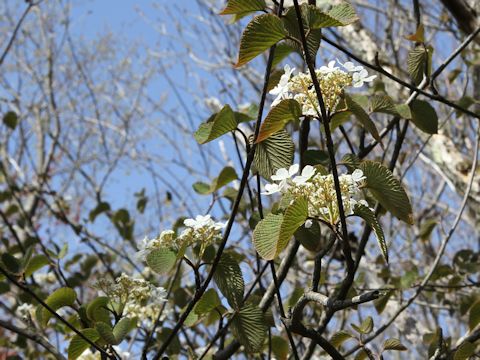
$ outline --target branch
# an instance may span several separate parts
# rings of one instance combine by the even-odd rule
[[[379,328],[371,335],[363,340],[363,344],[366,344],[374,339],[389,327],[403,311],[405,311],[417,298],[427,285],[438,266],[448,243],[455,231],[461,219],[469,198],[475,176],[478,161],[478,157],[480,138],[480,125],[477,125],[476,140],[474,151],[475,151],[468,184],[459,210],[449,231],[442,241],[436,257],[428,272],[418,287],[414,295],[412,295],[404,305],[394,314],[390,320]],[[349,355],[358,350],[358,346],[348,351],[345,355]]]
[[[75,327],[66,320],[47,304],[34,292],[26,286],[22,284],[10,275],[11,274],[1,267],[0,266],[0,271],[8,280],[19,288],[23,291],[27,293],[31,296],[56,318],[74,332],[91,346],[98,350],[104,357],[116,359],[107,353],[99,346],[93,342],[87,337],[83,334]]]
[[[258,136],[260,128],[267,92],[270,75],[273,62],[276,45],[273,45],[270,50],[264,77],[264,83],[254,133],[253,144],[247,158],[240,185],[221,243],[218,248],[216,256],[212,264],[212,268],[208,274],[206,279],[201,288],[196,291],[193,298],[189,303],[169,335],[156,354],[153,359],[159,360],[168,347],[172,340],[175,339],[183,324],[194,307],[208,287],[212,279],[224,250],[234,223],[248,178],[253,161],[256,149],[256,145],[255,141]],[[280,15],[282,10],[283,0],[278,10],[278,15]]]
[[[14,30],[11,37],[4,50],[0,58],[0,66],[2,65],[12,46],[14,42],[19,30],[27,15],[33,7],[37,5],[39,3],[35,3],[31,2],[29,4],[23,13],[14,29]]]
[[[378,64],[373,65],[357,56],[347,49],[331,40],[323,35],[321,39],[347,55],[359,63],[373,70],[382,74],[406,88],[412,90],[416,95],[421,94],[435,101],[437,101],[475,118],[480,120],[480,115],[473,112],[458,105],[451,101],[450,101],[439,95],[432,94],[421,89],[422,84],[418,87],[414,86],[390,73]],[[463,48],[465,47],[477,36],[480,31],[480,26],[476,31],[469,36],[462,44]],[[432,81],[439,73],[435,72],[431,77]]]
[[[54,346],[48,342],[49,341],[35,332],[28,329],[22,329],[12,324],[0,319],[0,326],[10,331],[18,334],[31,340],[35,342],[44,348],[53,355],[56,359],[61,360],[67,360],[64,356],[60,354]]]
[[[307,42],[301,14],[301,10],[298,3],[298,0],[294,0],[294,5],[296,13],[304,56],[315,90],[320,109],[322,120],[324,127],[326,142],[334,181],[342,231],[342,248],[347,267],[347,275],[349,278],[353,276],[354,263],[352,258],[345,215],[336,162],[335,157],[335,152],[330,129],[329,119],[323,99],[321,88],[315,72],[314,62],[310,55]],[[339,293],[340,297],[345,296],[347,294]]]

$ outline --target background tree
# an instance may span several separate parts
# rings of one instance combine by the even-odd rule
[[[125,41],[119,34],[105,33],[92,42],[72,32],[74,1],[9,1],[0,5],[3,39],[0,57],[1,161],[1,325],[4,356],[88,358],[234,357],[293,358],[405,358],[466,359],[478,352],[479,327],[478,256],[479,183],[476,175],[478,148],[478,92],[479,86],[477,1],[221,1],[198,0],[184,4],[163,4],[154,12],[136,14],[157,32],[159,46],[152,48],[144,43]],[[299,184],[329,184],[332,198],[327,218],[294,192]],[[353,181],[356,195],[368,203],[352,203],[341,183]],[[327,84],[333,74],[345,82],[337,93]],[[291,164],[298,164],[303,177],[288,179]],[[273,103],[272,89],[285,97]],[[297,69],[290,77],[284,64]],[[358,66],[377,76],[371,80]],[[305,88],[294,90],[297,79]],[[265,195],[281,188],[282,194]]]

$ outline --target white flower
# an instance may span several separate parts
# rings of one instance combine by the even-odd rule
[[[149,252],[149,247],[148,249],[149,241],[149,240],[146,236],[142,241],[138,243],[138,247],[139,251],[135,253],[134,258],[139,261],[144,261]]]
[[[288,170],[284,168],[281,168],[277,170],[275,174],[270,177],[274,181],[281,181],[290,179],[291,177],[297,173],[299,169],[299,165],[297,164],[293,164],[295,165],[290,166]]]
[[[86,349],[78,358],[77,356],[77,360],[100,360],[101,358],[101,356],[99,352],[97,352],[94,354],[90,349]]]
[[[339,62],[348,72],[359,72],[363,70],[364,69],[363,66],[356,66],[351,62],[346,62],[343,64],[342,64]]]
[[[281,181],[280,184],[274,184],[276,183],[270,184],[266,184],[264,190],[265,188],[265,192],[260,193],[264,195],[269,195],[280,192],[285,187],[286,183],[285,179],[284,181]]]
[[[310,229],[313,224],[313,221],[311,219],[307,219],[304,225],[304,227],[308,229],[309,227]]]
[[[358,169],[355,169],[351,175],[352,176],[352,180],[358,183],[359,182],[361,182],[367,178],[364,175],[362,170]]]
[[[311,177],[313,177],[316,171],[314,167],[310,165],[308,165],[303,168],[301,175],[297,176],[293,179],[293,182],[298,185],[306,183]]]
[[[212,220],[210,215],[206,214],[208,215],[203,216],[201,215],[197,215],[195,219],[185,219],[184,221],[184,225],[195,229],[199,229],[206,226],[213,225],[213,220]]]
[[[23,303],[22,305],[18,306],[15,312],[18,317],[25,318],[34,318],[35,316],[35,307],[31,304]]]
[[[214,231],[215,230],[219,230],[223,229],[227,226],[227,222],[223,223],[221,222],[217,222],[213,224]]]
[[[336,61],[334,60],[333,60],[328,63],[328,66],[321,66],[319,70],[321,73],[326,74],[331,73],[339,69],[340,68],[336,67],[335,66]]]
[[[373,81],[377,76],[376,75],[368,76],[368,74],[367,70],[362,68],[362,70],[353,74],[353,86],[357,88],[363,86],[364,83],[368,83]]]
[[[204,99],[204,102],[207,108],[213,112],[219,112],[222,108],[222,104],[218,98],[213,97],[209,97]]]
[[[287,63],[284,68],[284,73],[281,77],[279,82],[276,87],[272,89],[269,93],[269,94],[277,96],[273,102],[272,103],[272,107],[276,105],[282,100],[291,97],[289,91],[289,81],[291,76],[295,69],[296,68],[291,68]]]

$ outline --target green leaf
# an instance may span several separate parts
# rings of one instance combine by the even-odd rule
[[[381,205],[395,216],[409,224],[413,224],[413,215],[410,201],[400,182],[395,178],[390,170],[378,162],[370,161],[365,161],[360,164],[360,167],[366,177],[366,186],[375,198]]]
[[[206,122],[201,124],[199,128],[194,135],[195,138],[199,144],[204,144],[213,140],[231,131],[235,130],[237,126],[237,122],[234,113],[229,105],[225,105],[220,112],[210,117]]]
[[[349,120],[352,113],[351,111],[343,110],[345,111],[340,111],[333,114],[330,121],[330,129],[332,132],[337,128],[345,123]]]
[[[374,95],[369,99],[370,105],[370,112],[377,112],[384,113],[396,116],[400,116],[400,115],[395,105],[393,100],[390,96],[386,95]]]
[[[424,240],[425,241],[429,239],[430,238],[433,231],[438,223],[438,220],[434,218],[429,218],[422,222],[420,227],[419,234],[420,239]]]
[[[380,297],[374,301],[374,305],[376,310],[378,314],[381,314],[384,310],[390,298],[391,298],[394,293],[394,291],[390,290],[385,295]]]
[[[376,214],[367,207],[367,206],[357,203],[354,208],[354,214],[360,217],[373,229],[377,239],[378,244],[380,248],[382,254],[386,262],[388,263],[388,250],[383,230],[375,215]]]
[[[68,359],[73,360],[77,359],[82,353],[90,347],[89,343],[82,338],[77,333],[72,339],[69,344],[67,352],[68,352]],[[97,341],[100,337],[99,333],[95,329],[91,328],[87,328],[80,331],[86,338],[93,342]]]
[[[233,335],[245,348],[246,352],[251,353],[258,352],[262,348],[266,335],[267,327],[265,323],[265,318],[263,313],[259,307],[253,304],[247,304],[237,313],[233,317],[231,325]]]
[[[423,45],[420,45],[411,50],[410,49],[407,59],[407,70],[415,84],[418,85],[422,80],[425,73],[426,66],[428,60],[428,67],[427,71],[429,77],[431,70],[431,63],[433,48],[430,46],[425,49]]]
[[[390,338],[385,341],[383,345],[383,349],[384,351],[388,350],[401,351],[406,351],[407,349],[398,339],[394,338]]]
[[[210,190],[212,192],[214,192],[233,181],[238,179],[238,175],[233,167],[227,166],[220,172],[219,176],[215,178],[212,182]]]
[[[277,215],[270,213],[261,221],[257,225],[253,233],[253,243],[256,250],[261,257],[266,260],[270,260],[274,259],[277,253],[277,248],[278,240],[280,235],[280,231],[283,220],[283,215]]]
[[[315,20],[315,14],[318,10],[315,6],[303,4],[301,10],[304,28],[304,32],[306,36],[307,48],[309,53],[312,58],[315,58],[319,48],[321,40],[321,28],[316,29],[310,28],[310,22]],[[282,18],[289,37],[299,40],[301,39],[296,12],[294,7],[290,7],[283,18]],[[286,44],[298,52],[303,58],[303,49],[299,42],[291,40],[286,40]]]
[[[345,95],[345,101],[348,109],[354,114],[357,119],[362,125],[377,141],[382,142],[378,132],[376,126],[370,118],[367,112],[363,109],[361,105],[354,101],[349,95]]]
[[[49,265],[50,263],[49,259],[45,255],[41,254],[39,255],[33,256],[29,261],[27,266],[26,267],[24,272],[24,276],[27,277],[31,276],[34,272],[40,269],[45,266]]]
[[[12,111],[8,111],[3,117],[3,122],[6,126],[12,130],[14,130],[16,127],[18,123],[18,117],[16,113]]]
[[[279,238],[277,243],[275,256],[277,256],[284,250],[291,238],[298,228],[304,224],[308,216],[308,203],[306,197],[301,197],[296,199],[295,199],[293,203],[287,207],[283,219],[280,229]]]
[[[275,69],[271,71],[269,80],[267,88],[268,93],[269,92],[278,85],[279,82],[281,78],[285,72],[282,68],[282,70],[278,69]]]
[[[352,334],[347,331],[343,330],[341,330],[333,335],[330,341],[330,342],[334,347],[338,348],[346,341],[354,337]]]
[[[276,359],[281,360],[287,360],[290,353],[289,346],[289,344],[287,340],[280,336],[273,336],[271,341],[271,345],[272,351]]]
[[[201,195],[205,195],[210,194],[211,185],[203,182],[197,182],[193,184],[192,187],[194,190],[196,192]]]
[[[478,301],[470,308],[469,315],[469,320],[468,325],[469,323],[469,329],[472,330],[480,323],[480,301]]]
[[[410,103],[410,107],[412,115],[411,121],[421,130],[426,133],[431,134],[436,134],[438,131],[438,117],[435,110],[428,102],[421,100],[415,100]]]
[[[293,47],[285,43],[281,43],[277,45],[275,49],[274,58],[272,63],[272,67],[276,66],[289,55],[295,50]]]
[[[134,318],[124,317],[117,323],[113,329],[113,334],[116,340],[116,344],[120,344],[124,339],[130,331],[136,328],[137,320],[138,319]]]
[[[238,175],[233,167],[228,166],[223,168],[218,177],[215,178],[210,185],[202,182],[197,182],[193,184],[193,189],[198,193],[203,195],[207,195],[212,193],[216,191],[233,181],[238,179]]]
[[[342,159],[340,163],[346,167],[347,167],[348,171],[352,172],[356,169],[360,168],[361,161],[356,154],[345,154]]]
[[[68,306],[72,306],[76,299],[76,293],[72,288],[64,287],[58,289],[48,296],[45,302],[51,309],[55,311],[63,307]],[[53,315],[45,308],[40,305],[37,309],[37,317],[42,325],[45,326]]]
[[[358,18],[354,9],[351,4],[345,2],[341,4],[333,6],[329,12],[325,13],[316,8],[313,8],[310,23],[310,28],[315,29],[329,27],[345,26],[353,23],[358,20]]]
[[[152,251],[146,256],[146,261],[149,267],[155,272],[159,274],[163,274],[167,273],[172,269],[175,264],[177,257],[176,253],[172,250],[167,248],[160,248]]]
[[[20,259],[19,259],[8,253],[3,253],[1,256],[1,260],[7,271],[13,274],[18,275],[22,273],[23,269],[22,263],[21,263]]]
[[[326,151],[318,150],[308,150],[304,152],[304,157],[305,165],[312,165],[310,166],[322,165],[327,167],[330,163],[329,156],[327,152]]]
[[[365,349],[360,349],[356,354],[354,360],[363,360],[368,359],[368,354]]]
[[[294,149],[294,145],[290,136],[285,130],[281,130],[260,143],[257,146],[254,158],[254,165],[260,175],[266,179],[270,180],[271,176],[280,168],[288,168],[293,161]]]
[[[290,99],[283,100],[277,105],[271,109],[261,126],[259,134],[256,141],[258,143],[263,141],[269,137],[270,135],[274,134],[283,129],[288,122],[298,120],[302,112],[300,106],[297,101]]]
[[[214,289],[211,288],[206,291],[195,306],[194,311],[199,316],[207,314],[217,307],[221,305],[221,302],[219,297],[217,293]]]
[[[271,14],[266,14],[254,17],[252,21],[248,24],[243,33],[240,42],[240,47],[238,60],[235,67],[239,67],[245,64],[268,49],[279,41],[283,39],[286,35],[282,20],[276,16]]]
[[[367,334],[371,333],[373,330],[374,323],[373,322],[373,318],[370,316],[369,316],[358,326],[352,323],[351,325],[358,333],[366,335]]]
[[[110,300],[107,296],[101,296],[97,297],[89,303],[86,309],[86,313],[88,318],[92,321],[100,321],[106,323],[110,323],[110,313],[107,309],[107,305],[109,304]]]
[[[266,4],[264,0],[228,0],[227,5],[224,10],[219,15],[238,15],[238,14],[242,15],[247,14],[252,12],[264,10],[266,8]]]
[[[110,205],[108,202],[100,202],[89,214],[89,218],[90,222],[93,222],[96,218],[99,215],[104,212],[109,211],[111,210]]]
[[[112,331],[112,327],[106,323],[102,322],[98,322],[95,324],[95,328],[100,335],[101,338],[107,343],[111,345],[117,345],[118,343]]]
[[[232,308],[239,309],[243,301],[244,290],[245,286],[242,272],[238,263],[229,253],[223,253],[213,277],[214,280],[220,291],[225,297]]]
[[[308,204],[306,199],[302,197],[296,199],[287,207],[284,215],[269,214],[261,221],[256,225],[253,235],[253,242],[256,250],[261,257],[266,260],[271,260],[278,256],[287,245],[290,239],[300,226],[304,223],[308,216]]]
[[[475,354],[475,345],[467,341],[464,341],[459,347],[455,353],[453,360],[467,360],[472,356]]]
[[[412,114],[409,106],[405,104],[400,104],[395,106],[397,113],[398,111],[399,116],[405,119],[410,119],[412,118]]]

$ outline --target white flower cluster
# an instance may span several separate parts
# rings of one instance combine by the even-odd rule
[[[120,305],[123,310],[123,315],[131,318],[136,317],[141,321],[154,321],[159,313],[162,303],[166,301],[166,290],[162,287],[156,287],[146,280],[138,278],[134,278],[123,273],[120,277],[116,278],[114,282],[104,279],[100,279],[95,286],[108,296],[110,300]]]
[[[321,219],[333,225],[339,222],[339,212],[333,175],[322,175],[316,172],[315,168],[309,165],[305,166],[300,175],[292,177],[299,172],[299,164],[294,164],[288,169],[283,168],[278,170],[271,178],[274,182],[266,185],[264,194],[269,195],[276,193],[290,194],[295,198],[303,196],[308,200],[308,213],[309,217]],[[353,214],[354,206],[358,203],[368,207],[368,203],[364,199],[360,199],[362,194],[361,189],[364,184],[365,177],[361,169],[357,169],[351,174],[345,174],[339,176],[340,187],[345,214],[347,216]],[[305,227],[311,227],[311,221],[307,221]]]
[[[15,313],[19,318],[30,320],[35,318],[35,308],[32,304],[24,303],[21,305],[16,308]]]
[[[356,66],[351,62],[342,63],[338,62],[344,70],[336,65],[336,60],[328,62],[328,66],[322,66],[315,71],[320,87],[325,105],[327,111],[334,111],[346,86],[352,86],[357,88],[362,86],[366,83],[371,82],[376,78],[376,75],[369,76],[367,70],[361,66]],[[316,93],[310,73],[299,73],[294,75],[295,68],[291,68],[287,63],[284,68],[284,73],[276,87],[268,93],[277,96],[271,105],[274,106],[284,99],[293,99],[300,103],[303,115],[310,116],[318,116],[320,111]]]
[[[163,231],[158,238],[150,240],[146,238],[139,244],[139,252],[137,252],[137,259],[145,260],[146,256],[153,250],[161,248],[169,248],[175,250],[192,245],[197,244],[201,244],[200,256],[208,245],[212,244],[217,239],[221,236],[221,231],[226,225],[226,223],[214,222],[210,215],[199,215],[194,219],[187,219],[183,221],[186,228],[178,237],[175,237],[175,232],[172,230]]]
[[[86,349],[78,358],[77,356],[77,360],[99,360],[102,358],[100,352],[97,352],[93,353],[90,349]],[[119,356],[120,360],[128,360],[132,358],[130,352],[126,351],[122,351],[122,349],[118,346],[113,346],[113,348],[118,356]]]

